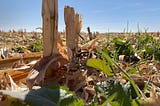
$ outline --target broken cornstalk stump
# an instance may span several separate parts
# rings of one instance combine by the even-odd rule
[[[65,6],[64,11],[64,18],[66,26],[66,44],[67,48],[68,56],[70,59],[71,60],[74,55],[75,51],[76,52],[78,48],[78,44],[79,38],[78,40],[82,26],[82,17],[78,14],[77,13],[75,14],[74,8],[69,6]]]
[[[93,38],[92,32],[90,31],[90,27],[87,27],[87,28],[88,33],[89,37],[90,42]]]
[[[43,55],[44,57],[49,56],[56,54],[58,54],[58,49],[57,45],[58,39],[58,0],[43,0],[42,5],[42,10],[43,26]]]
[[[66,54],[68,54],[64,51],[66,50],[62,47],[62,43],[60,38],[58,34],[58,0],[43,0],[42,5],[42,9],[43,27],[43,58],[36,64],[35,65],[32,69],[28,75],[26,79],[27,86],[31,89],[35,84],[39,84],[44,81],[44,78],[53,77],[55,71],[56,71],[62,66],[68,62],[68,58]]]
[[[80,35],[80,34],[82,27],[82,19],[81,14],[80,16],[77,12],[75,15],[75,20],[76,34],[78,35],[75,35],[79,37]],[[78,47],[78,43],[76,46]],[[79,39],[78,40],[79,42]]]

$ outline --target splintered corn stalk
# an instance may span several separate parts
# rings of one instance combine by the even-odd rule
[[[68,58],[66,55],[65,49],[63,48],[60,37],[58,35],[58,0],[43,0],[42,8],[43,26],[43,41],[44,39],[43,46],[43,57],[39,62],[35,64],[31,71],[29,73],[26,79],[27,86],[31,89],[35,84],[39,84],[44,81],[44,78],[52,77],[54,71],[56,71],[62,66],[68,62]]]
[[[75,28],[75,17],[74,19],[75,12],[73,7],[65,6],[64,11],[64,15],[66,27],[66,43],[67,47],[71,49],[71,50],[74,49],[75,49],[75,43],[78,41],[76,39],[78,38],[74,35],[76,35]]]
[[[53,55],[54,54],[58,54],[58,49],[57,45],[58,37],[58,0],[43,0],[42,9],[43,25],[43,53],[44,57]]]
[[[75,22],[76,26],[75,24],[76,30],[76,34],[78,34],[79,35],[81,31],[82,27],[82,16],[77,13],[75,15]]]
[[[77,51],[78,47],[78,40],[80,39],[78,39],[82,26],[82,17],[77,13],[75,14],[74,8],[69,6],[65,6],[64,11],[64,16],[66,27],[66,42],[68,54],[68,56],[70,59],[71,61],[71,57],[72,58],[74,54],[73,53]]]

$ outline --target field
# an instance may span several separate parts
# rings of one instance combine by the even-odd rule
[[[0,46],[1,50],[0,69],[0,89],[1,94],[0,96],[1,100],[0,105],[4,105],[6,106],[11,104],[14,106],[27,106],[30,104],[35,105],[46,104],[46,106],[55,105],[57,104],[61,106],[67,105],[80,106],[86,105],[91,106],[95,106],[100,105],[104,106],[109,105],[118,106],[122,105],[127,104],[127,106],[137,106],[141,105],[150,106],[160,106],[159,98],[160,100],[160,85],[159,81],[160,75],[160,37],[159,33],[140,33],[142,32],[134,33],[105,33],[107,34],[96,33],[92,39],[89,38],[88,34],[84,33],[81,33],[79,39],[79,48],[73,57],[72,62],[63,63],[63,59],[58,57],[54,60],[54,64],[51,68],[54,72],[47,72],[45,75],[44,81],[37,85],[34,85],[35,88],[33,90],[29,91],[26,85],[26,78],[29,72],[40,59],[43,59],[43,42],[41,33],[31,32],[6,32],[0,31]],[[66,45],[65,34],[62,32],[59,34],[62,40],[62,44],[66,51]],[[42,66],[44,65],[44,64],[39,67],[46,68]],[[44,86],[40,88],[36,86]]]

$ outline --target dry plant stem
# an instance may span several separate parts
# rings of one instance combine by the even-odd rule
[[[89,35],[89,39],[92,40],[93,39],[92,34],[90,30],[90,27],[87,27],[88,35]]]
[[[75,12],[73,7],[65,6],[64,11],[64,16],[66,27],[66,41],[67,51],[70,61],[73,55],[73,53],[72,55],[73,51],[77,48],[77,45],[76,45],[78,42],[76,34],[75,30],[76,32],[75,24],[75,20],[74,15],[75,17]]]
[[[79,42],[78,36],[79,38],[82,27],[82,16],[77,13],[75,15],[75,22],[76,32],[77,36],[76,34],[77,38],[78,42]],[[78,43],[77,46],[78,48]]]
[[[91,51],[97,48],[98,47],[97,40],[98,42],[98,38],[94,39],[85,44],[81,46],[81,50],[84,50]]]
[[[70,61],[74,55],[74,52],[76,52],[78,48],[78,44],[79,38],[78,39],[82,26],[82,17],[78,14],[76,12],[76,15],[73,7],[65,6],[64,11],[64,16],[66,27],[66,41],[68,56],[70,57]]]
[[[34,53],[24,54],[23,57],[19,56],[17,56],[10,58],[2,60],[0,60],[0,68],[7,67],[5,68],[10,68],[14,67],[14,65],[18,63],[21,58],[24,62],[26,61],[37,60],[41,58],[42,57],[42,53],[40,52],[38,53]]]
[[[43,56],[46,57],[44,56],[49,56],[54,54],[58,54],[58,48],[57,44],[58,40],[58,0],[43,0],[42,5],[42,9],[43,25]]]
[[[60,66],[58,65],[65,65],[63,64],[67,61],[65,55],[65,51],[60,42],[61,42],[60,38],[58,35],[58,0],[43,0],[42,8],[43,26],[43,57],[33,68],[30,72],[26,79],[27,85],[30,89],[36,84],[39,84],[42,80],[42,83],[46,74],[52,74],[52,72],[57,71]],[[58,63],[56,63],[58,59],[62,60]],[[62,61],[63,59],[63,63]]]

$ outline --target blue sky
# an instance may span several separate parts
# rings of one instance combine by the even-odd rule
[[[149,30],[147,31],[160,31],[160,0],[59,0],[59,31],[63,31],[64,27],[65,29],[63,13],[65,5],[69,5],[75,8],[75,11],[82,15],[83,19],[83,31],[86,31],[86,27],[90,26],[91,30],[91,31],[108,32],[108,30],[111,32],[123,32],[125,28],[126,30],[127,24],[128,21],[128,26],[129,31],[137,31],[137,24],[139,23],[140,28],[143,32],[145,28]],[[38,27],[42,25],[41,10],[42,0],[0,0],[0,29],[6,30],[13,29],[27,29],[27,31],[31,31]]]

